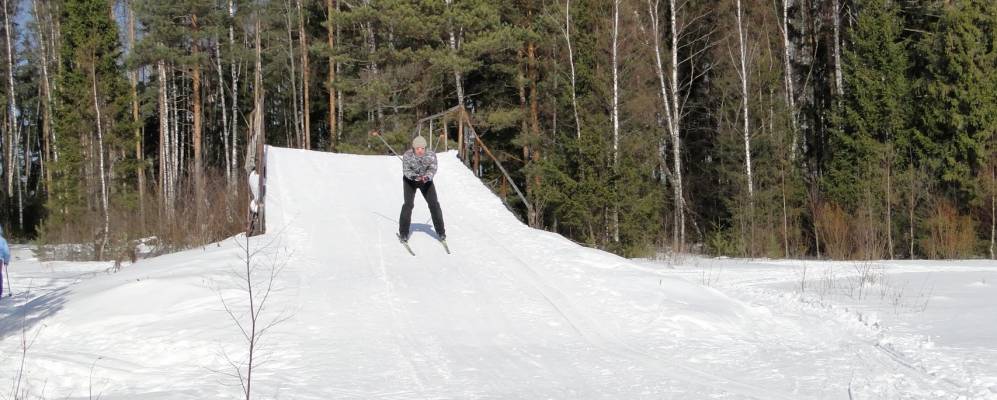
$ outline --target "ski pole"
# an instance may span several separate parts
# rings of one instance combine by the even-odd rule
[[[376,130],[371,130],[369,135],[373,136],[378,137],[383,144],[397,157],[401,159],[402,158],[383,138],[380,134],[380,132]]]
[[[6,263],[4,263],[0,262],[0,267],[2,267],[4,272],[6,273],[6,278],[5,280],[7,284],[8,293],[8,297],[12,297],[13,293],[11,288],[9,274],[9,270]]]

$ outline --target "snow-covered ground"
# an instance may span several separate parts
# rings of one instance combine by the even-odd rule
[[[441,154],[437,185],[446,220],[451,256],[436,242],[425,203],[417,196],[411,244],[417,256],[408,255],[395,238],[401,197],[400,166],[396,158],[273,149],[268,158],[267,234],[247,240],[242,235],[215,245],[144,260],[115,272],[109,263],[39,262],[30,247],[16,246],[10,276],[15,296],[0,300],[0,398],[206,399],[238,397],[248,347],[237,322],[248,326],[245,247],[249,247],[257,305],[267,287],[273,287],[256,324],[266,330],[257,347],[252,390],[256,398],[321,399],[339,398],[438,399],[699,399],[997,399],[997,264],[980,261],[848,263],[781,260],[754,261],[689,257],[669,262],[623,259],[523,225],[451,153]]]
[[[679,277],[717,289],[732,297],[798,320],[803,325],[839,331],[823,333],[833,339],[826,351],[854,354],[857,360],[839,365],[853,375],[851,385],[854,398],[944,398],[997,399],[997,291],[993,286],[997,276],[997,263],[982,260],[841,262],[802,260],[748,260],[689,257],[678,262],[667,263],[644,260],[638,262],[651,270],[667,264],[671,268],[657,271],[666,276]],[[863,367],[862,359],[873,360],[874,364]]]

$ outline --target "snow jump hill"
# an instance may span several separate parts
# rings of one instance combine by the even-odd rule
[[[779,394],[735,379],[688,367],[685,358],[699,346],[716,356],[712,336],[749,334],[764,316],[712,290],[652,274],[615,255],[583,247],[555,234],[527,227],[508,211],[498,198],[456,158],[456,152],[439,153],[439,171],[435,179],[453,254],[447,255],[435,238],[426,202],[417,193],[410,244],[417,256],[410,256],[395,238],[402,193],[400,160],[394,157],[346,155],[273,148],[268,157],[267,232],[282,235],[299,260],[285,281],[299,292],[301,308],[291,324],[300,326],[286,347],[301,349],[298,365],[302,375],[315,377],[288,392],[302,395],[306,389],[319,399],[331,394],[362,397],[426,398],[659,398],[663,395],[738,393],[747,397],[778,398]]]
[[[817,368],[833,370],[833,365],[815,366],[806,353],[823,348],[821,330],[772,314],[768,308],[750,306],[704,286],[661,275],[609,253],[582,247],[560,236],[524,226],[452,153],[440,153],[436,182],[453,254],[448,255],[434,238],[426,203],[417,194],[411,242],[416,258],[407,253],[395,237],[401,200],[400,162],[396,157],[350,155],[272,148],[268,155],[267,234],[249,239],[258,262],[284,264],[260,321],[283,320],[262,336],[253,377],[253,392],[266,398],[309,399],[355,398],[360,399],[596,399],[727,398],[779,399],[798,398],[793,392],[822,393],[821,372],[787,380],[787,374]],[[0,362],[9,367],[20,359],[15,340],[23,324],[36,339],[26,358],[26,385],[53,398],[87,398],[90,389],[108,399],[200,399],[237,397],[240,390],[232,368],[246,358],[246,342],[222,303],[222,298],[242,321],[247,319],[240,277],[241,236],[204,248],[143,260],[116,273],[83,273],[64,288],[42,294],[25,303],[25,318],[8,317],[0,327]],[[10,382],[11,369],[3,366],[0,382]]]

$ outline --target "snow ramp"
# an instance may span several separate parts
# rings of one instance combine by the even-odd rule
[[[298,298],[284,301],[301,306],[286,324],[272,363],[289,363],[276,369],[287,372],[293,369],[290,392],[294,398],[505,398],[618,399],[725,396],[735,398],[789,398],[763,382],[777,379],[768,374],[752,377],[744,375],[758,366],[734,366],[744,360],[704,360],[701,367],[690,366],[689,357],[721,357],[716,348],[733,344],[715,337],[753,336],[755,330],[772,331],[773,318],[708,288],[656,275],[610,253],[582,247],[556,234],[530,228],[518,220],[485,185],[458,160],[455,152],[439,153],[439,171],[434,180],[443,211],[451,255],[436,240],[426,202],[417,193],[410,244],[417,256],[409,255],[395,237],[402,200],[401,162],[397,157],[351,155],[271,148],[268,156],[267,199],[267,236],[278,235],[295,256],[281,279],[292,285]]]
[[[400,159],[388,156],[365,156],[270,148],[267,159],[267,234],[247,239],[243,234],[205,247],[143,260],[113,272],[110,263],[42,262],[19,247],[12,273],[15,295],[0,302],[0,383],[19,392],[0,391],[0,398],[131,399],[228,399],[240,397],[239,375],[245,376],[248,347],[236,320],[248,325],[244,259],[247,242],[255,265],[254,288],[272,287],[257,326],[263,334],[254,350],[253,397],[293,399],[754,399],[845,398],[850,371],[835,367],[854,358],[862,340],[812,321],[775,316],[769,308],[747,305],[702,284],[700,277],[674,278],[608,253],[580,246],[558,235],[524,226],[452,153],[440,153],[436,181],[452,253],[448,255],[435,239],[425,201],[417,194],[410,243],[417,256],[410,255],[395,238],[402,194]],[[267,266],[284,266],[270,280]]]

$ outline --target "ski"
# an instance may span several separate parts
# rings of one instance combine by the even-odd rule
[[[396,237],[398,237],[399,241],[413,257],[415,254],[409,245],[407,241],[402,240],[400,235],[396,233]]]

